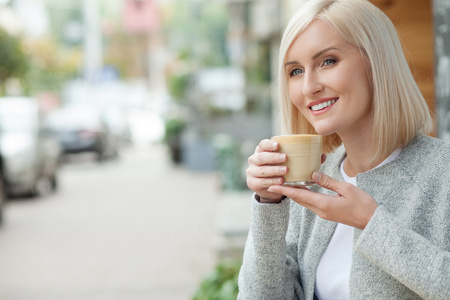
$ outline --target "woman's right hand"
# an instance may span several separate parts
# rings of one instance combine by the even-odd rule
[[[279,144],[272,140],[266,139],[261,141],[255,150],[254,154],[249,157],[248,162],[249,166],[246,172],[247,176],[247,185],[252,190],[260,197],[260,202],[265,203],[276,203],[281,201],[285,196],[276,193],[272,193],[267,191],[268,188],[274,185],[282,185],[283,181],[283,175],[285,175],[287,171],[287,167],[282,165],[277,165],[286,162],[286,154],[275,152],[279,149]]]

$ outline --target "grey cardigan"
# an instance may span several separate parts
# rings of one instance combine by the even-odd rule
[[[373,197],[379,205],[371,220],[363,231],[355,229],[350,277],[350,299],[435,299],[450,300],[450,143],[419,134],[394,161],[376,169],[357,175],[357,185]],[[266,299],[313,299],[316,270],[320,259],[332,236],[337,224],[320,218],[312,212],[289,199],[285,199],[279,204],[262,204],[254,200],[252,204],[250,229],[244,253],[243,263],[239,276],[239,299],[261,300]],[[339,166],[345,155],[345,150],[342,146],[329,155],[320,171],[342,181]],[[312,190],[322,193],[333,193],[315,185]]]

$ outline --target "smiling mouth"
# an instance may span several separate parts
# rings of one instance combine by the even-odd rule
[[[319,111],[323,109],[332,105],[337,102],[337,99],[333,99],[333,100],[326,101],[316,105],[311,106],[310,109],[313,111]]]

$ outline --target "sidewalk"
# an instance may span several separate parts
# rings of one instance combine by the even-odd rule
[[[238,258],[238,259],[242,258],[242,252],[247,237],[250,221],[250,209],[252,193],[251,191],[244,191],[240,192],[226,192],[222,193],[218,202],[217,211],[217,228],[221,238],[219,239],[218,250],[219,257],[228,258],[226,257]]]
[[[153,146],[142,149],[131,149],[124,151],[119,161],[102,163],[76,163],[64,167],[60,182],[60,191],[50,197],[39,199],[25,199],[8,203],[6,210],[6,224],[0,230],[0,299],[17,300],[190,300],[202,280],[210,273],[221,258],[233,256],[240,258],[248,227],[251,192],[224,193],[221,189],[216,172],[192,172],[181,166],[171,165],[164,147]]]
[[[202,223],[206,226],[212,220],[210,231],[213,230],[215,238],[212,242],[215,259],[215,264],[223,259],[242,259],[242,255],[249,228],[250,218],[250,210],[252,191],[248,190],[244,191],[225,191],[221,189],[220,177],[216,171],[192,171],[183,165],[177,166],[172,165],[167,157],[164,147],[160,151],[162,161],[165,161],[166,168],[171,169],[174,174],[174,189],[171,193],[173,197],[180,199],[184,198],[193,202],[200,190],[205,192],[201,193],[203,200],[195,200],[199,203],[205,201],[210,202],[207,206],[202,208],[201,217],[205,219]],[[196,225],[195,216],[190,216],[192,224],[186,224],[185,233],[187,236],[191,235]],[[214,266],[209,265],[209,271],[203,272],[204,276],[207,276]],[[208,257],[208,253],[198,253],[198,259],[204,256]],[[202,239],[208,239],[207,231],[202,230],[207,234]],[[208,212],[208,209],[214,207],[216,210]],[[199,242],[202,238],[199,231],[198,238]],[[195,249],[195,245],[190,245],[191,249]],[[186,259],[192,259],[187,256]],[[204,186],[208,186],[207,190]]]

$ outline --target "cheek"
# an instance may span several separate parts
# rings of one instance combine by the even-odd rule
[[[301,110],[302,104],[304,100],[301,92],[301,88],[299,84],[298,83],[296,84],[289,84],[289,97],[291,101],[292,104],[297,107],[297,109]]]
[[[365,107],[370,109],[370,107],[372,103],[372,95],[371,90],[366,74],[362,73],[361,72],[360,77],[354,78],[353,84],[349,85],[348,88],[349,92],[352,93],[353,97],[357,99],[357,102],[359,102],[362,110],[364,106]]]
[[[310,108],[306,108],[304,104],[302,104],[303,102],[301,98],[301,96],[297,95],[293,97],[295,98],[290,97],[291,101],[291,102],[297,109],[302,115],[307,116],[306,111]]]
[[[297,96],[295,92],[295,89],[293,84],[289,83],[288,87],[289,97],[291,101],[291,102],[295,104],[296,100],[296,96]]]

